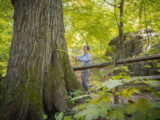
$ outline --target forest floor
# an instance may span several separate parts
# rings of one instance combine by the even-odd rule
[[[98,84],[94,84],[94,82],[98,82],[102,83],[107,81],[108,79],[109,81],[109,77],[102,77],[103,75],[99,78],[101,79],[97,79],[97,77],[94,78],[93,76],[96,76],[98,72],[97,71],[99,70],[91,70],[90,76],[89,79],[89,83],[88,83],[90,88],[91,88],[90,94],[88,94],[85,92],[80,93],[77,97],[76,95],[72,97],[70,107],[69,105],[68,115],[72,116],[72,117],[78,114],[83,113],[84,108],[83,110],[82,108],[87,105],[91,105],[95,104],[96,106],[96,97],[101,99],[101,95],[100,97],[99,93],[103,92],[103,88],[100,88],[96,89],[96,85]],[[151,102],[149,103],[154,103],[159,104],[160,102],[160,100],[150,91],[146,89],[148,87],[142,84],[142,85],[134,86],[135,88],[138,87],[137,89],[141,91],[135,94],[132,94],[132,96],[128,98],[127,98],[120,96],[119,97],[119,104],[116,105],[121,106],[126,106],[131,103],[132,104],[136,105],[137,101],[139,101],[140,98],[145,98],[140,100],[142,100],[146,99],[146,100]],[[75,71],[75,74],[80,82],[81,82],[81,71]],[[110,106],[114,107],[115,106],[114,101],[114,97],[112,96],[111,95],[110,100],[112,101],[108,102]],[[125,115],[125,116],[127,119],[125,120],[132,120],[132,116],[128,115],[130,116]],[[94,119],[97,120],[108,120],[108,117],[104,118],[98,117],[100,118]],[[129,86],[124,86],[122,89],[127,89],[125,87],[129,88],[127,87]],[[121,89],[121,88],[119,88],[119,92]],[[108,93],[111,93],[112,91],[111,92],[109,91]],[[87,109],[84,110],[88,110],[88,107]],[[127,108],[126,109],[127,111]],[[90,109],[89,110],[90,112]],[[92,109],[91,110],[92,112]]]
[[[137,94],[132,96],[131,100],[134,101],[136,101],[140,98],[144,98],[148,100],[149,101],[153,101],[151,100],[158,98],[154,96],[152,92],[146,91],[145,90],[141,92],[143,93],[141,94]],[[81,71],[75,71],[75,73],[79,81],[81,82]],[[90,78],[89,76],[89,81],[88,81],[91,86],[92,83],[91,76]],[[101,78],[100,81],[105,81],[108,79]],[[95,73],[93,72],[91,72],[90,75]],[[145,86],[144,85],[144,87],[145,87]],[[128,102],[128,101],[127,100],[127,102]]]

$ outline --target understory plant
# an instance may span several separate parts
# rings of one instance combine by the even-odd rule
[[[121,72],[117,75],[116,75],[105,81],[100,81],[100,79],[95,80],[93,83],[94,84],[90,89],[91,92],[92,90],[92,94],[90,95],[92,99],[87,102],[84,103],[79,105],[74,108],[76,112],[73,117],[77,120],[94,120],[98,119],[103,120],[131,120],[156,120],[160,119],[160,92],[157,91],[153,89],[152,88],[156,86],[160,86],[160,82],[156,80],[151,80],[144,78],[140,78],[136,77],[132,78],[128,75],[127,76],[127,71],[128,71],[127,67],[121,67]],[[143,97],[143,89],[141,89],[138,87],[136,87],[140,85],[144,85],[146,91],[147,89],[151,94],[155,96],[156,98],[150,101]],[[115,95],[117,95],[120,103],[116,104],[114,103],[114,99]],[[132,99],[132,98],[137,95],[141,95],[142,97],[141,97],[137,100]],[[100,71],[100,74],[102,74],[102,71]]]

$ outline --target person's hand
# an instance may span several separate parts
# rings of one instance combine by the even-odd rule
[[[78,61],[77,57],[74,55],[73,54],[73,58],[76,60],[74,61]]]
[[[76,57],[77,56],[73,55],[73,58],[76,59]]]
[[[75,60],[78,61],[78,59],[79,58],[75,57]]]

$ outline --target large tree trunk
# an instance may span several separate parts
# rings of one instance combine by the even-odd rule
[[[1,119],[10,120],[41,120],[43,113],[47,113],[48,115],[52,115],[56,112],[65,110],[66,106],[67,96],[67,92],[72,90],[81,88],[80,84],[77,80],[70,65],[68,56],[67,52],[66,42],[64,36],[63,13],[62,0],[12,0],[12,4],[14,5],[14,29],[9,61],[7,70],[6,81],[5,79],[4,99],[2,107],[3,112],[1,112]]]

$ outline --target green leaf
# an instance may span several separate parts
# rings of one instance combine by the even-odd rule
[[[128,113],[130,114],[136,111],[137,109],[136,105],[132,104],[133,105],[129,105],[128,108]]]
[[[70,99],[72,101],[80,99],[86,97],[90,96],[88,95],[79,95],[81,96],[74,97]]]
[[[151,103],[153,108],[160,108],[160,103]]]
[[[148,83],[152,86],[160,86],[160,81],[148,81]]]
[[[97,104],[91,104],[87,106],[87,108],[81,111],[74,115],[75,118],[83,118],[83,116],[85,120],[90,120],[97,119],[99,117],[105,118],[107,115],[108,110],[112,109],[111,108],[108,103],[101,101],[101,103]]]
[[[152,108],[147,111],[147,116],[148,116],[154,120],[156,120],[160,119],[160,110],[155,108]]]
[[[134,120],[146,120],[146,117],[143,112],[139,111],[137,111],[133,113],[132,116]]]
[[[43,120],[46,120],[48,117],[46,114],[43,114]]]
[[[60,113],[56,113],[55,116],[56,120],[63,120],[63,113],[62,112]]]
[[[110,80],[112,79],[108,80],[107,82],[102,83],[102,86],[108,88],[108,89],[112,89],[118,86],[123,85],[122,80]]]
[[[147,109],[151,108],[151,106],[152,106],[150,102],[143,98],[140,98],[135,104],[138,110],[144,113],[148,110]]]
[[[160,91],[155,91],[153,90],[154,95],[160,98]]]
[[[152,67],[150,65],[147,65],[143,67],[150,68]]]
[[[114,112],[113,110],[109,116],[109,119],[112,120],[118,119],[119,120],[125,120],[125,118],[123,112],[117,111],[114,110]]]
[[[74,120],[69,116],[65,116],[64,119],[65,120]]]

